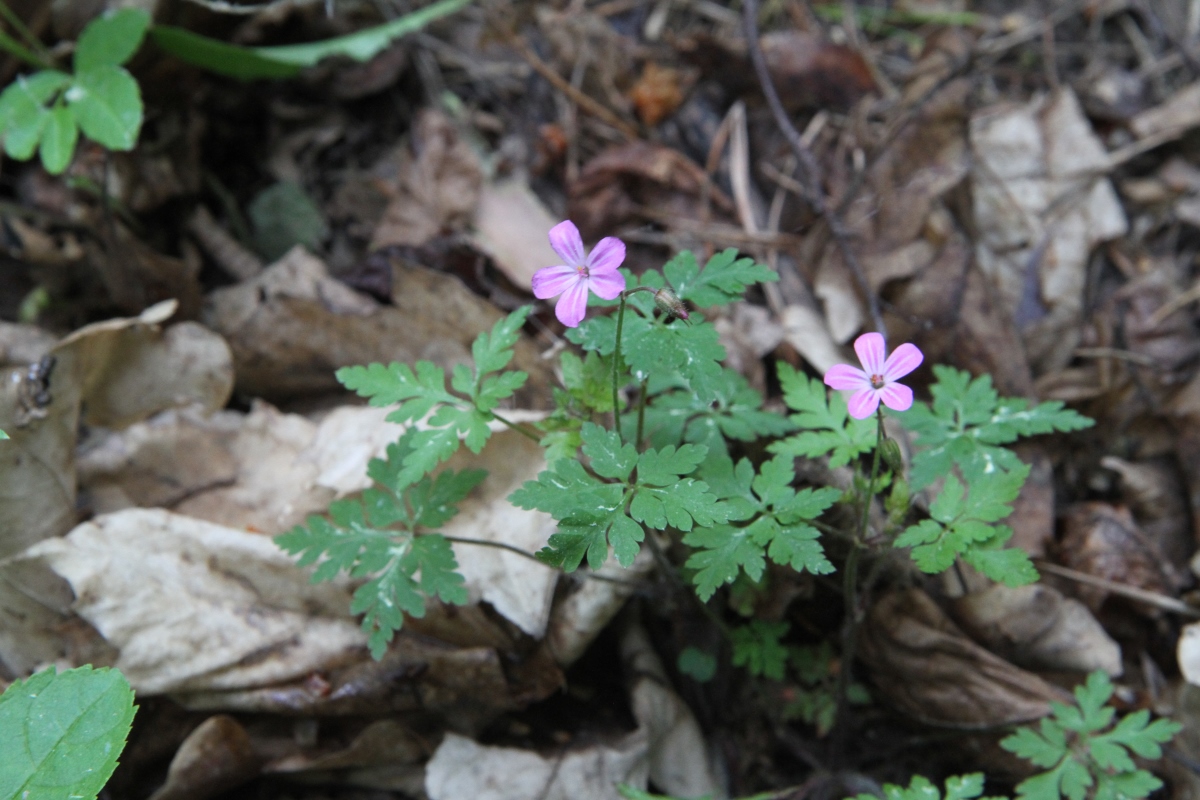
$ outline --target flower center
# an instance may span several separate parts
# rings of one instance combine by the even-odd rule
[[[885,380],[883,376],[878,374],[872,374],[870,377],[871,386],[875,389],[882,389],[885,385]]]
[[[577,266],[576,269],[579,276],[585,278],[590,277],[589,270],[587,266]]]

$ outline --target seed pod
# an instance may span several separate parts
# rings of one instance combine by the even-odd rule
[[[658,309],[671,317],[681,319],[686,321],[689,320],[689,314],[682,300],[669,289],[664,287],[658,290],[654,296],[655,303]]]
[[[889,437],[884,437],[880,445],[882,458],[891,471],[896,475],[903,475],[904,469],[903,457],[898,443],[893,439]]]

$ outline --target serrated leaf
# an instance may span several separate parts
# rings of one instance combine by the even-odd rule
[[[612,411],[611,377],[612,369],[611,360],[603,357],[594,352],[587,353],[583,359],[568,351],[564,351],[560,361],[563,383],[570,395],[587,409],[597,413],[608,413]]]
[[[74,68],[77,73],[94,67],[106,65],[120,66],[135,54],[141,45],[150,22],[150,15],[142,9],[126,8],[118,10],[109,10],[94,19],[84,28],[77,41],[74,56]]]
[[[709,447],[709,453],[727,453],[726,440],[754,441],[760,438],[780,436],[794,429],[794,424],[779,414],[761,410],[762,398],[739,373],[724,367],[714,387],[715,398],[708,400],[691,391],[670,391],[653,397],[644,413],[647,438],[657,447],[688,441]]]
[[[642,453],[637,462],[637,482],[644,485],[655,486],[672,486],[683,476],[691,474],[707,455],[707,448],[700,445],[685,444],[677,448],[669,445],[659,450],[649,449]]]
[[[694,525],[707,527],[726,522],[729,516],[729,508],[708,491],[707,483],[689,478],[682,480],[667,488],[639,487],[630,504],[630,515],[635,519],[659,530],[665,529],[668,525],[682,531],[690,531]]]
[[[78,130],[75,117],[69,108],[59,106],[49,112],[42,132],[39,153],[44,168],[52,175],[61,174],[69,164],[73,156],[78,136]]]
[[[692,251],[682,251],[663,266],[663,274],[679,297],[700,307],[705,307],[728,304],[742,298],[748,286],[758,283],[778,281],[778,275],[768,267],[757,263],[751,258],[739,258],[737,249],[729,248],[712,256],[701,270]]]
[[[800,433],[771,444],[767,449],[774,454],[812,458],[829,455],[831,468],[842,466],[873,448],[877,437],[876,424],[872,419],[858,420],[849,417],[845,401],[838,393],[829,395],[824,384],[814,378],[810,379],[784,362],[779,363],[779,375],[786,405],[798,412],[788,418],[801,429]]]
[[[487,476],[487,470],[471,469],[458,472],[447,469],[431,480],[427,478],[414,485],[408,494],[408,500],[412,507],[416,525],[429,529],[441,527],[458,513],[457,504],[466,498]]]
[[[113,773],[129,733],[135,711],[133,693],[124,677],[117,670],[86,666],[59,673],[52,667],[10,685],[0,698],[0,782],[0,798],[76,798],[94,800]]]
[[[1011,443],[1019,437],[1049,433],[1054,431],[1067,432],[1090,427],[1094,422],[1064,407],[1061,402],[1047,402],[1030,409],[1028,401],[1020,398],[1000,398],[992,387],[990,376],[984,375],[972,380],[969,374],[943,365],[935,365],[933,369],[938,380],[930,389],[934,399],[932,404],[916,403],[904,416],[904,425],[919,434],[916,443],[921,448],[914,454],[910,479],[914,489],[921,489],[947,473],[952,465],[957,465],[969,484],[973,484],[977,477],[999,470],[1011,470],[1021,463],[1011,451],[997,445]]]
[[[131,150],[137,141],[143,118],[143,109],[140,89],[136,81],[123,67],[101,64],[76,73],[73,84],[64,94],[68,104],[84,134],[109,149],[123,151]]]
[[[638,462],[638,454],[636,449],[631,443],[622,444],[616,431],[609,431],[593,423],[585,422],[581,429],[582,452],[589,458],[592,469],[600,476],[624,482],[628,481],[634,467]]]
[[[750,674],[756,677],[761,676],[774,680],[783,680],[789,650],[779,641],[788,631],[788,622],[769,622],[754,620],[747,625],[735,628],[731,632],[733,650],[732,663],[736,666],[745,666]]]
[[[755,581],[761,579],[765,566],[763,548],[752,540],[747,529],[723,525],[722,526],[696,528],[684,537],[684,543],[696,549],[685,564],[686,568],[695,571],[693,578],[697,594],[701,600],[708,601],[719,587],[734,580],[741,569]]]
[[[787,565],[798,572],[807,571],[816,575],[834,573],[834,565],[826,558],[823,548],[819,542],[819,532],[809,525],[790,525],[781,528],[771,540],[767,552],[772,561],[782,565]]]

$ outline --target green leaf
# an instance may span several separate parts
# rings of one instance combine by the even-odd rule
[[[936,786],[923,776],[917,774],[911,778],[908,788],[886,783],[883,787],[885,800],[940,800],[941,795]],[[971,800],[982,794],[983,784],[983,776],[980,772],[967,775],[948,777],[945,782],[945,800]],[[874,794],[860,794],[853,800],[879,800]]]
[[[630,517],[662,531],[669,525],[681,531],[691,531],[693,524],[707,527],[727,521],[730,508],[709,492],[706,483],[689,478],[679,481],[668,488],[638,487],[630,505]]]
[[[101,64],[77,72],[73,83],[64,95],[80,127],[89,138],[112,150],[126,151],[132,149],[137,141],[143,118],[143,109],[139,86],[136,81],[123,67],[107,64]]]
[[[600,476],[623,482],[627,481],[638,461],[638,454],[635,447],[628,443],[622,445],[616,431],[609,431],[593,423],[585,422],[581,430],[582,452],[589,458],[592,469]]]
[[[637,462],[637,480],[639,484],[654,486],[672,486],[683,476],[690,475],[704,459],[707,453],[707,447],[689,444],[678,447],[668,446],[658,450],[649,449],[642,453]]]
[[[91,21],[84,29],[77,42],[74,57],[74,68],[77,73],[99,66],[119,66],[128,61],[139,49],[151,20],[149,14],[142,9],[126,8],[114,11],[110,10]]]
[[[916,443],[921,449],[913,455],[910,481],[914,490],[923,488],[950,471],[952,465],[957,465],[969,484],[978,477],[995,471],[1013,469],[1021,463],[1011,451],[998,445],[1010,443],[1023,436],[1079,430],[1094,425],[1093,421],[1063,407],[1061,402],[1044,402],[1030,409],[1028,400],[1017,398],[999,398],[987,374],[972,380],[969,374],[943,365],[934,365],[933,370],[938,379],[930,390],[934,399],[932,405],[917,402],[903,417],[904,425],[919,434]]]
[[[361,62],[371,59],[397,38],[420,29],[436,19],[455,12],[469,4],[471,0],[442,0],[389,22],[348,35],[309,44],[268,47],[242,47],[195,34],[177,27],[157,25],[151,30],[151,36],[158,45],[182,60],[216,73],[240,79],[291,77],[304,67],[311,66],[328,57],[342,55]]]
[[[49,112],[41,136],[40,157],[44,168],[51,174],[61,174],[69,164],[73,156],[78,136],[76,120],[70,109],[59,106]]]
[[[0,132],[4,137],[5,152],[14,159],[29,160],[37,148],[51,113],[44,105],[70,83],[70,75],[52,70],[44,70],[29,76],[20,76],[0,94]]]
[[[124,677],[116,670],[86,666],[56,674],[54,666],[10,685],[0,698],[0,784],[0,798],[95,798],[113,773],[130,730],[135,711],[133,693]]]
[[[686,568],[695,571],[693,578],[697,594],[701,600],[706,601],[711,598],[717,588],[736,579],[740,568],[754,581],[761,579],[765,567],[764,548],[752,540],[749,529],[723,525],[714,527],[703,527],[694,529],[683,538],[684,543],[696,549],[685,564]]]
[[[677,667],[680,672],[701,683],[706,683],[714,677],[718,666],[716,657],[693,646],[688,646],[681,651],[677,660]]]
[[[1048,770],[1017,785],[1018,797],[1039,800],[1059,800],[1060,796],[1082,800],[1095,784],[1094,798],[1104,797],[1113,800],[1138,800],[1161,786],[1161,782],[1148,772],[1138,769],[1129,751],[1145,758],[1160,758],[1161,748],[1181,727],[1168,719],[1149,723],[1149,711],[1142,710],[1127,715],[1113,724],[1116,711],[1108,704],[1113,694],[1112,684],[1104,673],[1097,671],[1090,674],[1085,684],[1074,689],[1077,706],[1051,702],[1051,715],[1041,720],[1039,732],[1027,727],[1019,729],[1000,743],[1003,748]]]
[[[737,249],[729,248],[712,256],[701,270],[694,255],[691,251],[680,252],[663,267],[663,273],[679,297],[700,307],[723,305],[742,299],[748,286],[757,283],[778,281],[778,275],[768,267],[757,263],[751,258],[739,258]]]
[[[585,408],[596,413],[610,413],[612,409],[612,399],[611,386],[612,368],[611,359],[605,358],[594,352],[588,352],[583,360],[570,351],[564,351],[560,360],[563,383],[570,395]]]
[[[673,391],[653,397],[644,413],[647,437],[656,446],[691,442],[707,446],[710,453],[727,453],[726,440],[754,441],[760,438],[780,436],[794,429],[794,424],[779,414],[761,410],[763,397],[735,370],[723,368],[714,387],[715,399],[708,400],[691,391]]]
[[[747,625],[735,628],[731,632],[733,652],[732,663],[736,666],[745,666],[750,674],[756,677],[763,676],[776,681],[783,680],[788,657],[788,650],[779,640],[788,632],[788,622],[770,622],[754,620]]]
[[[441,527],[458,513],[457,504],[466,498],[487,476],[487,470],[471,469],[458,472],[448,469],[440,473],[433,479],[426,478],[414,485],[408,494],[408,502],[411,504],[416,525],[429,529]]]
[[[786,405],[798,412],[789,418],[803,432],[771,444],[768,448],[770,452],[781,455],[815,458],[829,454],[831,468],[842,466],[874,447],[877,435],[876,424],[873,419],[857,420],[849,417],[844,399],[837,393],[829,395],[823,383],[798,372],[788,364],[779,362],[779,375]]]

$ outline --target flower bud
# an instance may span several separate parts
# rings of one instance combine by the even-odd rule
[[[902,454],[898,443],[893,439],[889,437],[884,437],[880,445],[880,453],[885,463],[893,473],[895,475],[902,475],[904,470],[904,463]]]
[[[669,289],[664,287],[658,290],[654,295],[655,303],[658,309],[671,317],[681,319],[686,321],[690,318],[688,312],[682,300]]]

